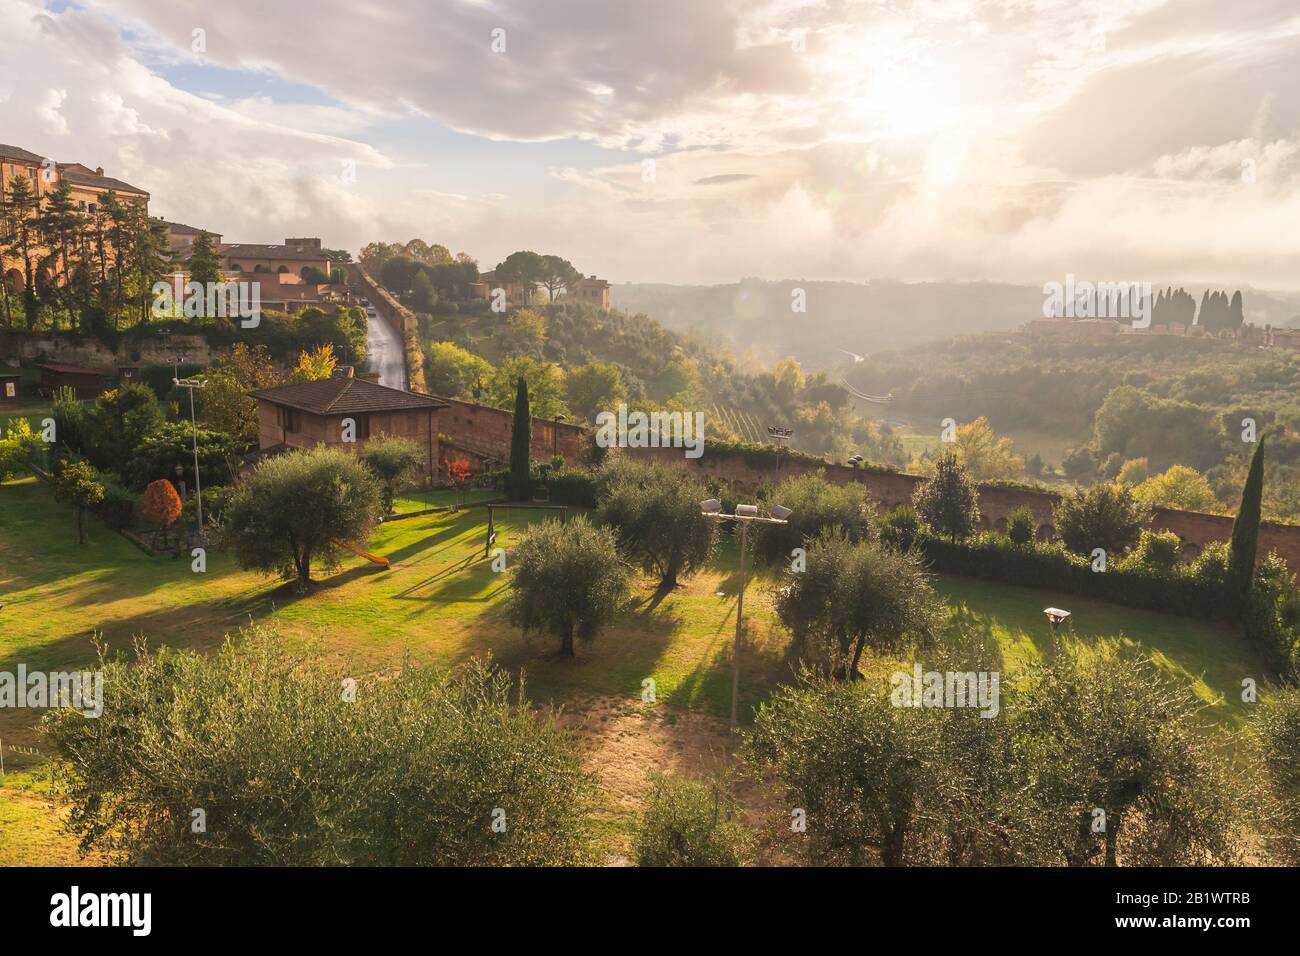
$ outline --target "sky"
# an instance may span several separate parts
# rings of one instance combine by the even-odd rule
[[[154,214],[222,233],[225,241],[272,242],[308,234],[355,253],[366,242],[422,238],[475,256],[486,270],[517,248],[557,254],[610,281],[729,282],[748,275],[771,279],[1062,281],[1191,281],[1287,291],[1300,287],[1300,4],[1293,0],[657,0],[330,0],[273,4],[260,0],[0,0],[0,141],[90,166],[149,190]]]

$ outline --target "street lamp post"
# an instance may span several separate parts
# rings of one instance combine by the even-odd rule
[[[552,428],[553,440],[553,458],[558,455],[558,423],[566,421],[566,416],[562,414],[555,415]]]
[[[746,561],[747,539],[747,528],[750,523],[785,524],[792,511],[779,505],[769,507],[769,516],[760,516],[756,505],[737,504],[734,514],[724,514],[720,499],[709,499],[699,503],[705,517],[739,522],[741,528],[740,547],[740,584],[738,596],[736,624],[734,641],[730,717],[730,730],[735,733],[737,726],[739,670],[739,659],[743,627],[743,603],[747,572]]]
[[[775,484],[779,477],[779,470],[781,451],[785,444],[789,443],[793,433],[793,429],[777,426],[767,426],[767,431],[776,446],[776,464],[774,469],[773,484]]]
[[[193,433],[193,449],[195,480],[197,526],[198,541],[201,545],[203,538],[203,522],[201,498],[201,484],[199,470],[199,461],[197,449],[197,427],[194,400],[194,390],[204,387],[205,383],[201,379],[189,378],[182,379],[173,378],[174,385],[188,389],[189,394]]]

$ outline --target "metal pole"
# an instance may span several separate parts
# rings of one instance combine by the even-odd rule
[[[195,390],[191,387],[189,393],[191,409],[193,433],[193,449],[195,476],[196,506],[198,529],[198,539],[201,545],[203,539],[203,528],[201,498],[201,487],[199,471],[199,460],[197,450],[197,427],[193,395]]]
[[[730,729],[733,734],[737,730],[738,690],[740,667],[739,661],[742,636],[743,604],[746,581],[746,550],[748,521],[741,520],[740,553],[740,587],[738,597],[736,626],[734,642],[730,721]]]

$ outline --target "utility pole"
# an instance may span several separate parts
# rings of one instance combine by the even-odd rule
[[[202,545],[203,537],[203,522],[201,498],[201,484],[199,470],[199,460],[197,448],[197,426],[194,401],[194,390],[203,388],[205,384],[201,379],[189,378],[183,379],[173,378],[174,385],[188,389],[191,410],[193,451],[195,482],[197,525],[198,542]]]
[[[701,511],[706,517],[738,522],[741,528],[740,543],[740,581],[734,642],[730,715],[730,731],[736,733],[738,718],[739,657],[743,633],[743,603],[746,581],[747,530],[750,523],[785,524],[792,513],[790,509],[777,505],[769,506],[769,516],[760,516],[756,505],[738,504],[733,515],[721,512],[721,501],[716,498],[700,502]]]

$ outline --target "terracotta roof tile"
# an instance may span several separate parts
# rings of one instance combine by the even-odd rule
[[[251,391],[249,395],[269,402],[323,415],[409,410],[446,407],[445,403],[422,394],[395,389],[359,378],[341,377],[298,383]]]

